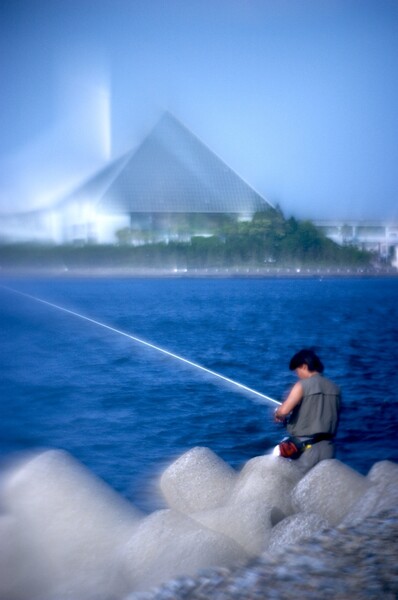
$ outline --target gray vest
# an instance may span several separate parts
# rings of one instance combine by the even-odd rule
[[[317,374],[309,378],[300,380],[304,394],[300,403],[294,408],[288,421],[287,428],[288,433],[294,436],[311,436],[320,433],[324,433],[335,435],[338,424],[341,400],[341,393],[339,387],[329,380],[319,374]]]

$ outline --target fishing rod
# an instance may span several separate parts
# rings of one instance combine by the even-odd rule
[[[20,291],[10,287],[1,285],[0,287],[8,291],[22,296],[74,316],[130,339],[138,343],[157,351],[209,374],[254,395],[258,398],[279,405],[282,403],[256,390],[199,364],[142,339],[136,336],[89,317],[43,299]]]

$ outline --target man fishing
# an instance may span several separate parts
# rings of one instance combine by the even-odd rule
[[[299,380],[292,388],[287,398],[275,411],[274,415],[276,421],[285,424],[289,436],[279,444],[280,455],[286,458],[295,459],[298,467],[305,473],[321,460],[333,458],[335,450],[333,441],[337,430],[341,403],[341,393],[339,387],[322,375],[324,367],[321,361],[314,351],[307,349],[302,349],[291,358],[289,366],[290,370],[295,371]]]

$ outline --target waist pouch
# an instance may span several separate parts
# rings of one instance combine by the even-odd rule
[[[279,444],[279,448],[280,456],[286,458],[295,459],[299,458],[302,453],[305,449],[307,442],[303,442],[293,437],[285,437]]]
[[[298,459],[308,446],[324,440],[329,440],[333,439],[333,435],[329,434],[316,434],[313,436],[309,437],[304,440],[300,440],[299,438],[291,436],[284,438],[279,444],[280,456],[287,458],[294,459]]]

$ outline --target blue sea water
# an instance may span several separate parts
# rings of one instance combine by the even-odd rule
[[[158,505],[151,484],[165,466],[190,447],[207,446],[237,469],[251,457],[270,452],[284,432],[273,420],[273,406],[199,370],[94,323],[10,290],[9,288],[42,299],[148,341],[281,401],[295,380],[287,365],[292,354],[302,347],[315,347],[326,365],[325,373],[342,387],[344,404],[338,436],[337,457],[364,474],[374,462],[385,459],[398,461],[397,366],[398,312],[398,278],[362,279],[198,279],[183,278],[135,279],[3,279],[0,283],[1,363],[0,392],[1,396],[0,449],[3,459],[15,452],[35,448],[63,448],[140,507],[150,510]]]

